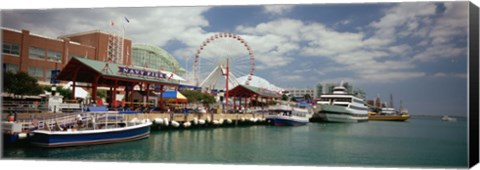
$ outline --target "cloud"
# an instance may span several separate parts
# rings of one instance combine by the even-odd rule
[[[465,73],[449,73],[439,72],[434,74],[431,76],[438,78],[460,78],[465,79],[467,78],[467,74]]]
[[[404,36],[409,34],[415,31],[418,27],[423,18],[434,15],[436,11],[436,7],[435,3],[431,2],[416,2],[412,3],[407,2],[401,3],[387,10],[386,11],[384,16],[377,21],[370,23],[371,27],[378,29],[375,34],[376,37],[381,38],[385,38],[396,39],[397,31],[402,30],[408,30],[404,34]]]
[[[360,26],[354,31],[340,31],[335,29],[338,25],[353,25],[352,20],[348,19],[337,21],[330,25],[326,23],[288,18],[283,15],[293,10],[294,5],[267,5],[262,9],[264,13],[272,14],[266,19],[273,18],[261,23],[246,23],[237,26],[231,31],[243,37],[252,49],[255,59],[255,69],[267,72],[277,71],[287,67],[294,70],[305,70],[298,65],[305,63],[315,63],[314,69],[308,71],[314,79],[334,75],[347,80],[369,83],[383,83],[427,76],[418,66],[419,63],[425,63],[462,56],[466,55],[466,47],[461,45],[467,35],[468,2],[447,2],[443,3],[423,2],[406,2],[392,5],[383,10],[384,14],[380,18]],[[55,37],[61,34],[67,34],[96,29],[111,30],[110,21],[114,20],[117,30],[124,24],[126,31],[126,37],[131,38],[133,42],[153,44],[162,47],[172,42],[182,44],[172,50],[175,57],[189,58],[189,62],[193,64],[193,58],[203,41],[215,33],[207,31],[211,21],[204,16],[209,7],[162,7],[160,8],[125,8],[33,10],[2,11],[3,26],[20,29],[28,29],[35,33]],[[247,50],[237,41],[226,41],[217,40],[208,45],[202,53],[204,61],[226,54],[232,57],[243,57],[248,59]],[[128,24],[122,20],[125,15],[131,20]],[[338,71],[349,75],[350,76],[338,75]],[[286,78],[277,81],[287,82]],[[319,60],[326,63],[311,62]]]
[[[125,26],[125,36],[132,39],[133,42],[140,43],[145,43],[163,46],[168,42],[174,40],[178,40],[189,45],[202,40],[197,41],[205,32],[202,28],[209,25],[208,21],[201,15],[210,8],[206,7],[166,7],[148,8],[135,8],[107,8],[85,9],[62,9],[40,10],[20,10],[2,11],[3,26],[18,29],[27,29],[34,33],[54,37],[64,34],[69,34],[93,30],[103,30],[108,32],[121,31]],[[125,15],[130,20],[130,24],[124,21]],[[112,20],[115,24],[112,28],[111,24]]]
[[[269,14],[276,15],[281,15],[289,12],[293,9],[294,5],[267,5],[265,6],[264,7],[264,12]]]
[[[404,54],[412,49],[410,46],[411,45],[406,44],[402,44],[400,45],[392,46],[388,48],[389,51],[396,54]]]

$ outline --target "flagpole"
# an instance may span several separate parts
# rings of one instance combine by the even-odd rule
[[[125,59],[124,58],[124,41],[125,29],[124,22],[122,22],[122,26],[123,28],[122,33],[122,37],[121,42],[122,40],[121,45],[121,60]],[[125,57],[126,61],[126,64],[124,65],[129,65],[128,62],[128,58]],[[123,62],[122,60],[121,62]]]

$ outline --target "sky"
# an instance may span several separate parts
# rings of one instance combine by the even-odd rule
[[[163,48],[172,54],[185,69],[192,70],[195,55],[207,38],[218,33],[227,32],[241,36],[245,43],[236,40],[224,38],[217,39],[204,47],[199,58],[199,66],[206,70],[220,60],[215,56],[228,56],[233,58],[231,65],[233,72],[238,74],[247,73],[252,66],[245,44],[251,48],[254,58],[255,75],[264,78],[277,86],[285,88],[312,88],[319,83],[338,83],[344,81],[364,90],[369,99],[379,96],[385,101],[389,101],[389,95],[393,94],[395,106],[402,100],[405,107],[414,115],[452,115],[467,116],[467,74],[468,2],[398,2],[396,3],[364,3],[273,5],[256,5],[164,7],[144,7],[51,9],[2,10],[2,27],[17,29],[27,29],[32,33],[51,37],[93,30],[118,31],[125,27],[125,36],[135,43],[149,44]],[[110,26],[113,21],[115,26]]]

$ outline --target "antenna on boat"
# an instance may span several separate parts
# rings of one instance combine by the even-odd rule
[[[390,97],[390,107],[393,108],[394,108],[393,101],[393,96],[391,92]]]

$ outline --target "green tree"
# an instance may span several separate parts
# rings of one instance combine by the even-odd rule
[[[3,78],[3,85],[4,91],[8,93],[13,94],[14,89],[15,89],[13,85],[13,82],[16,81],[15,73],[13,73],[9,71],[3,74],[4,77]]]
[[[181,90],[183,91],[179,91],[188,99],[186,100],[190,103],[195,103],[201,100],[202,96],[202,93],[199,92],[194,90]]]
[[[293,95],[290,99],[291,101],[296,102],[296,99]]]
[[[100,98],[105,98],[107,95],[107,91],[105,90],[99,89],[101,90],[97,90],[97,97]]]
[[[201,101],[204,106],[208,108],[210,108],[210,105],[214,103],[215,103],[215,99],[214,96],[213,96],[209,94],[202,94],[201,99],[202,97]]]
[[[305,100],[310,100],[312,98],[310,94],[305,94],[304,97]]]
[[[181,90],[183,91],[179,91],[186,97],[187,97],[187,101],[190,103],[195,103],[199,102],[201,103],[208,108],[210,107],[210,105],[216,102],[214,96],[213,96],[209,94],[205,94],[198,91],[192,90]]]
[[[288,100],[288,96],[285,94],[283,94],[281,98],[281,100],[286,101]]]
[[[25,95],[38,95],[44,92],[41,86],[40,86],[35,78],[31,76],[24,72],[20,72],[16,73],[6,72],[3,80],[4,82],[4,90],[9,93],[14,94],[14,98],[17,95],[21,97]]]
[[[61,87],[57,87],[56,90],[56,92],[63,96],[65,100],[66,99],[70,99],[72,94],[72,91],[70,89]],[[52,92],[51,87],[52,86],[42,86],[43,90],[50,92]]]

